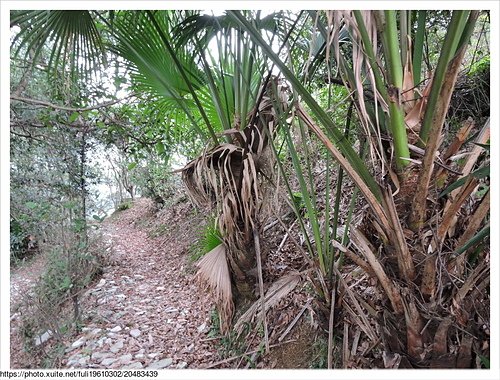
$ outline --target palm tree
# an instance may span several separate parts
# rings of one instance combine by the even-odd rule
[[[266,199],[260,176],[268,166],[267,135],[263,132],[277,125],[275,107],[286,107],[279,84],[272,76],[256,46],[228,17],[212,17],[193,12],[158,11],[101,13],[81,11],[26,11],[14,13],[12,23],[21,26],[19,50],[26,45],[40,51],[50,39],[55,40],[50,65],[55,71],[67,61],[74,70],[78,70],[79,57],[90,56],[97,62],[98,49],[91,46],[103,47],[105,43],[100,35],[88,32],[97,30],[96,24],[106,27],[109,34],[107,46],[111,52],[125,59],[132,74],[135,92],[152,94],[157,107],[165,111],[166,118],[173,118],[184,127],[186,118],[201,140],[210,144],[200,157],[190,162],[181,172],[191,198],[200,206],[214,205],[217,209],[219,229],[223,239],[223,246],[217,247],[200,263],[200,276],[211,284],[218,295],[223,331],[227,331],[234,307],[231,280],[240,296],[252,299],[255,277],[249,274],[256,268],[255,244]],[[257,13],[255,21],[257,27],[275,32],[274,14],[261,18]],[[218,276],[220,264],[228,266],[223,272],[231,275],[230,279]],[[211,54],[207,44],[215,40],[218,49],[216,55]],[[34,33],[32,24],[42,28],[48,33]],[[74,20],[80,16],[89,22],[75,25]],[[85,42],[78,46],[80,38]],[[71,51],[68,46],[77,46]],[[273,176],[267,173],[268,180]]]
[[[385,319],[365,302],[363,307],[354,295],[342,302],[381,321],[384,351],[404,356],[410,366],[438,366],[446,352],[446,337],[468,329],[466,316],[473,312],[474,301],[489,284],[489,268],[486,257],[472,265],[466,261],[468,249],[483,238],[489,226],[482,227],[489,214],[489,192],[471,206],[471,193],[488,169],[473,170],[489,137],[489,122],[476,139],[478,144],[461,169],[461,179],[447,174],[450,165],[445,161],[436,169],[436,154],[449,159],[460,149],[466,129],[450,146],[439,148],[450,97],[479,12],[473,11],[453,11],[433,78],[420,84],[426,12],[362,11],[301,12],[293,15],[274,14],[261,18],[259,13],[232,11],[218,18],[187,11],[102,12],[68,11],[26,11],[13,13],[11,25],[20,25],[20,48],[41,50],[52,37],[51,67],[57,68],[69,61],[72,72],[79,69],[80,57],[93,57],[93,63],[99,62],[105,47],[125,59],[132,71],[135,89],[151,94],[157,107],[184,125],[187,119],[201,140],[210,144],[202,155],[183,168],[183,178],[194,201],[215,206],[224,243],[209,253],[201,263],[200,275],[208,279],[217,294],[224,322],[223,330],[228,331],[233,310],[231,280],[240,294],[251,298],[254,280],[250,274],[256,262],[258,269],[261,308],[265,310],[259,241],[265,184],[273,183],[274,162],[284,178],[292,200],[294,196],[274,141],[278,135],[286,144],[300,187],[308,218],[294,206],[310,254],[305,259],[317,273],[315,287],[330,310],[329,363],[331,367],[335,299],[339,287],[347,288],[340,273],[345,255],[377,279],[389,303],[380,305]],[[316,75],[323,69],[330,82],[341,82],[351,96],[352,107],[360,121],[367,149],[355,151],[348,139],[350,121],[343,132],[310,93],[303,74]],[[315,185],[311,180],[311,158],[306,156],[305,169],[290,124],[301,128],[304,146],[308,146],[307,128],[338,164],[337,201],[319,209]],[[332,217],[339,213],[343,173],[348,175],[371,209],[361,226],[330,227]],[[303,63],[297,53],[308,39],[306,24],[319,32],[304,53],[308,61]],[[459,352],[470,356],[470,342],[463,334]],[[327,196],[334,166],[328,158],[326,172]],[[457,213],[461,210],[469,215],[469,222],[458,227]],[[285,84],[271,75],[275,66],[286,80]],[[378,336],[366,324],[363,329],[372,340]],[[210,53],[210,41],[216,41],[217,54]],[[454,359],[444,364],[451,367],[461,365]],[[106,40],[95,30],[106,29]],[[80,17],[87,22],[74,24],[75,17]],[[277,53],[276,42],[282,47]]]
[[[425,27],[425,13],[420,13],[415,34],[415,48],[410,44],[412,12],[401,11],[398,25],[396,11],[333,11],[323,14],[308,12],[316,27],[321,33],[324,41],[322,53],[316,53],[315,60],[323,59],[329,73],[336,71],[351,95],[364,130],[372,157],[373,170],[380,179],[376,179],[343,143],[342,134],[308,92],[290,64],[283,61],[240,12],[230,11],[230,15],[249,33],[292,85],[297,94],[295,100],[297,117],[315,134],[360,190],[371,209],[371,215],[363,227],[351,228],[350,238],[359,256],[344,246],[339,248],[372,276],[376,276],[389,302],[392,314],[383,322],[383,339],[386,352],[404,355],[407,365],[451,367],[465,365],[456,355],[448,354],[446,342],[451,333],[470,327],[465,316],[470,316],[473,299],[490,284],[487,254],[475,266],[464,268],[464,253],[470,245],[465,243],[482,239],[489,229],[488,225],[477,234],[489,211],[489,191],[470,209],[467,205],[482,173],[489,173],[487,167],[470,174],[483,148],[479,145],[458,174],[460,179],[442,192],[445,182],[438,182],[437,173],[443,174],[443,164],[439,170],[435,167],[450,99],[467,46],[478,15],[477,11],[453,11],[437,66],[430,81],[421,89],[413,77],[420,78],[420,72],[414,74],[413,67],[421,68],[422,58],[422,34]],[[440,150],[447,159],[457,152],[464,140],[464,136],[458,136],[453,144]],[[457,214],[460,210],[470,215],[471,223],[457,229]],[[489,138],[489,119],[476,139],[477,144],[486,144]],[[471,361],[470,339],[464,335],[459,350]],[[339,36],[347,30],[351,43],[341,44]],[[331,304],[333,317],[335,287],[331,285]],[[320,252],[319,235],[315,234],[316,250]],[[452,190],[454,194],[445,201],[443,197]],[[369,84],[372,96],[368,96],[365,83]],[[366,308],[377,318],[381,317],[372,309]],[[302,103],[306,104],[312,115],[307,114]],[[380,257],[374,247],[381,247]],[[434,350],[426,351],[433,342]],[[337,276],[341,285],[345,286],[341,277]],[[456,235],[463,230],[464,236]],[[367,326],[360,322],[366,332]],[[453,291],[444,291],[451,286]],[[311,198],[313,194],[302,194]],[[360,304],[353,298],[355,306]]]

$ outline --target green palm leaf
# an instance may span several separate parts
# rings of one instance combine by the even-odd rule
[[[12,11],[11,16],[11,27],[17,26],[19,30],[12,43],[13,52],[15,56],[23,53],[26,57],[31,51],[33,55],[31,62],[35,63],[49,46],[49,58],[48,62],[49,72],[53,74],[60,73],[69,65],[71,77],[75,78],[80,73],[87,75],[90,70],[97,71],[101,64],[105,62],[105,53],[104,44],[96,22],[91,11],[79,10],[24,10],[22,11]]]

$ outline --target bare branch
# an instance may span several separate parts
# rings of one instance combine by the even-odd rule
[[[116,104],[125,100],[135,95],[133,94],[121,99],[119,99],[99,104],[92,106],[80,108],[75,108],[59,105],[44,101],[22,97],[14,95],[11,95],[10,99],[13,100],[31,104],[41,105],[47,107],[62,110],[73,112],[81,112],[103,108],[107,107],[111,105]]]

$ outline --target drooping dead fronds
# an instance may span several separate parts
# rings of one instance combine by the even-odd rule
[[[281,87],[277,88],[274,79],[265,89],[261,89],[264,93],[259,104],[247,116],[247,125],[243,130],[235,129],[228,130],[223,133],[232,137],[233,142],[219,145],[187,164],[182,171],[183,180],[193,201],[199,205],[211,204],[217,206],[219,227],[228,246],[241,248],[250,242],[252,228],[262,200],[259,190],[258,174],[262,165],[260,161],[264,151],[268,144],[267,135],[263,129],[268,128],[272,137],[278,123],[276,106],[282,108],[286,106],[285,90]]]
[[[301,277],[300,273],[290,273],[290,274],[283,276],[272,284],[266,293],[264,301],[265,305],[265,310],[268,310],[277,304],[282,299],[288,295],[297,285],[300,281]],[[262,306],[263,304],[261,299],[256,300],[238,320],[235,324],[234,329],[240,334],[243,330],[244,325],[251,322],[258,313],[262,313],[263,309]]]
[[[265,193],[260,190],[261,182],[259,176],[269,157],[265,156],[265,151],[268,144],[268,136],[273,137],[279,121],[277,114],[285,111],[286,103],[285,88],[278,86],[278,82],[273,78],[262,86],[258,102],[249,113],[242,129],[237,123],[234,128],[227,130],[222,134],[230,137],[231,142],[219,145],[205,152],[199,157],[187,164],[182,170],[182,177],[191,198],[197,205],[204,206],[208,205],[216,208],[218,227],[225,245],[212,250],[200,263],[204,269],[200,269],[200,274],[216,293],[221,312],[221,331],[228,332],[233,310],[231,288],[231,277],[242,296],[253,296],[253,280],[250,274],[256,261],[253,237],[255,234],[259,213],[262,209]]]
[[[192,199],[198,204],[204,205],[214,203],[219,213],[218,221],[220,231],[224,233],[224,237],[228,239],[233,243],[241,246],[241,240],[244,234],[247,238],[251,229],[259,196],[257,181],[257,170],[253,154],[249,153],[245,154],[244,149],[232,144],[222,144],[189,163],[183,170],[183,180]]]
[[[224,244],[220,244],[200,259],[197,264],[198,270],[196,277],[202,282],[206,283],[215,296],[218,307],[220,318],[220,332],[225,333],[229,331],[230,323],[234,310],[234,305],[232,299],[231,279],[228,265],[226,257],[226,248]]]
[[[327,64],[331,59],[330,49],[332,50],[340,75],[346,87],[352,91],[351,95],[355,103],[362,126],[369,140],[375,141],[369,147],[373,165],[380,165],[381,171],[385,173],[386,161],[382,145],[382,131],[380,127],[379,112],[388,110],[387,97],[385,87],[378,72],[381,63],[377,58],[377,53],[374,49],[378,42],[378,33],[375,12],[369,11],[360,11],[359,14],[363,21],[364,26],[362,31],[353,12],[336,10],[334,11],[326,11],[327,22],[330,33],[327,34],[327,52],[326,56]],[[349,36],[352,42],[352,59],[348,63],[345,56],[340,53],[341,49],[339,36],[344,29],[349,29]],[[362,33],[366,33],[372,42],[372,46],[364,46],[362,42]],[[374,112],[375,119],[370,116],[370,112]],[[373,111],[368,110],[373,105]]]

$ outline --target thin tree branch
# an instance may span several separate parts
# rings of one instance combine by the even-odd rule
[[[257,227],[253,223],[253,230],[255,251],[257,263],[258,271],[259,289],[260,293],[262,313],[262,317],[264,332],[264,337],[265,343],[266,353],[269,353],[269,348],[270,350],[269,344],[268,329],[266,315],[266,309],[265,296],[264,292],[262,271],[261,254],[260,246],[259,231]]]
[[[29,65],[25,70],[19,83],[16,89],[13,94],[13,96],[20,96],[24,91],[28,85],[28,83],[32,76],[33,72],[33,68]],[[34,52],[30,48],[29,54],[32,59],[34,55]]]
[[[51,108],[73,112],[81,112],[103,108],[116,104],[125,100],[135,95],[133,94],[125,98],[102,103],[98,105],[79,108],[75,108],[59,105],[45,101],[27,98],[14,95],[11,95],[10,98],[12,100],[18,101],[26,103],[40,105]]]
[[[12,130],[11,129],[10,133],[17,136],[32,139],[41,142],[43,142],[43,140],[38,137],[43,137],[43,135],[38,135],[24,134],[15,132]]]

